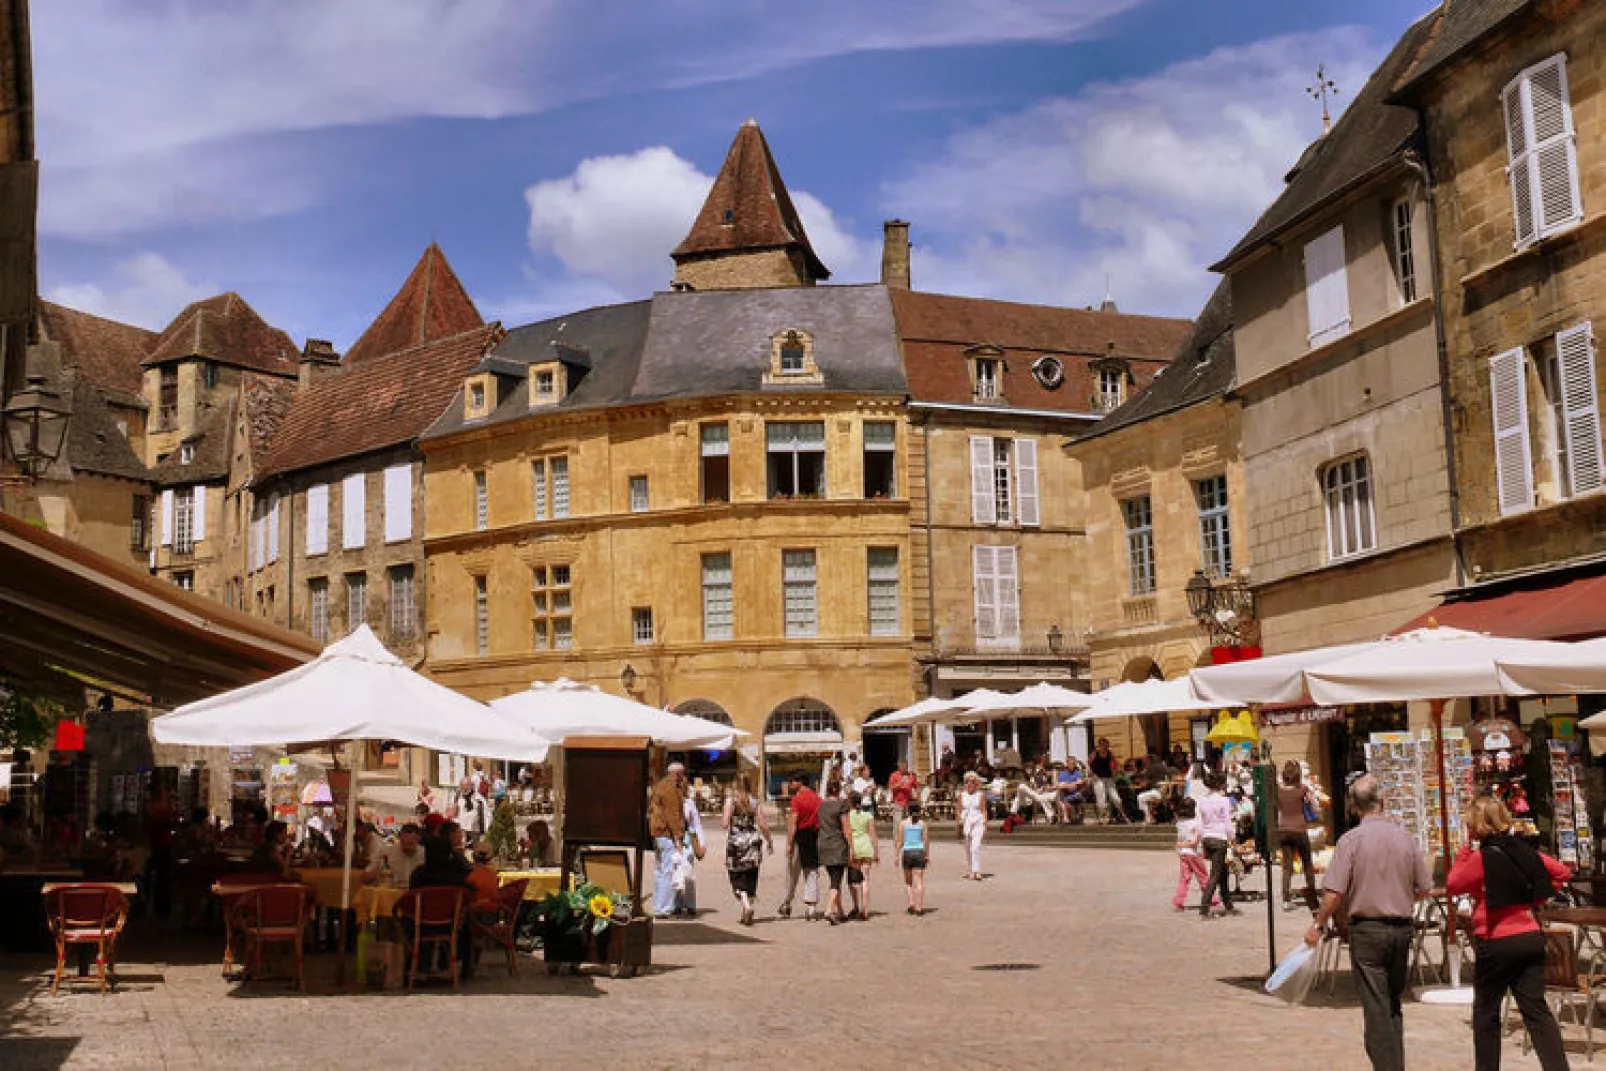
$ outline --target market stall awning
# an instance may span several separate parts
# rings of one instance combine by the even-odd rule
[[[28,690],[69,701],[87,685],[166,707],[202,698],[283,672],[315,656],[319,649],[311,640],[155,578],[133,565],[112,560],[8,514],[0,513],[0,679]]]
[[[1423,614],[1395,630],[1396,634],[1423,627],[1432,619],[1442,626],[1495,635],[1534,639],[1579,639],[1606,635],[1606,573],[1598,575],[1537,578],[1520,586],[1502,584],[1495,590],[1484,593],[1474,591],[1454,594],[1442,605]]]

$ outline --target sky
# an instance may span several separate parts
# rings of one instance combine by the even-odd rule
[[[508,326],[665,290],[674,270],[668,254],[685,234],[742,120],[757,118],[833,283],[876,281],[883,220],[909,220],[917,289],[1084,307],[1110,294],[1123,311],[1192,317],[1218,281],[1208,270],[1275,197],[1286,171],[1321,130],[1321,106],[1306,93],[1320,63],[1338,87],[1333,108],[1342,108],[1429,0],[874,0],[592,0],[52,0],[32,5],[42,291],[48,299],[159,330],[189,301],[232,289],[296,339],[326,338],[343,351],[388,301],[431,239],[440,244],[484,316]]]

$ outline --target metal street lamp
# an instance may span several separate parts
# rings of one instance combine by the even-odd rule
[[[1211,615],[1214,599],[1214,589],[1211,582],[1201,570],[1196,570],[1186,585],[1185,589],[1190,613],[1198,620],[1208,623],[1211,619]]]
[[[4,407],[7,446],[18,467],[35,480],[51,462],[59,458],[64,445],[71,409],[61,395],[49,387],[45,375],[32,370],[27,378],[25,387],[13,394]]]
[[[1046,636],[1048,649],[1051,654],[1059,655],[1063,648],[1063,634],[1058,624],[1052,624],[1048,630]]]

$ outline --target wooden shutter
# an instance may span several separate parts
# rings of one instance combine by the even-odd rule
[[[1522,75],[1506,86],[1502,100],[1508,147],[1508,175],[1512,193],[1515,246],[1520,249],[1532,243],[1535,238],[1533,198]]]
[[[328,484],[317,484],[308,489],[306,499],[306,535],[305,539],[307,554],[326,554],[328,545]]]
[[[1542,238],[1571,226],[1582,219],[1575,141],[1564,56],[1559,55],[1530,70],[1527,75],[1530,150],[1533,160],[1533,186],[1538,195],[1538,236]]]
[[[975,604],[975,637],[978,645],[996,641],[999,635],[997,579],[995,560],[996,548],[989,546],[973,546],[973,580]]]
[[[995,524],[997,520],[993,476],[993,439],[987,436],[971,436],[970,442],[973,524]]]
[[[270,499],[270,503],[267,516],[267,559],[270,564],[278,561],[280,548],[280,500],[278,495],[272,495]]]
[[[411,539],[412,502],[411,469],[410,463],[388,467],[384,471],[384,522],[386,543]]]
[[[206,536],[206,485],[197,485],[193,488],[191,528],[192,532],[192,542],[198,543],[204,540]]]
[[[1304,254],[1309,332],[1308,341],[1313,348],[1347,333],[1350,325],[1350,313],[1347,286],[1343,227],[1339,226],[1331,229],[1306,245]]]
[[[172,538],[174,518],[174,493],[172,489],[166,489],[162,492],[161,503],[161,524],[160,545],[169,547],[172,543]]]
[[[1033,438],[1020,438],[1015,440],[1017,491],[1017,510],[1019,523],[1024,526],[1040,526],[1040,505],[1038,479],[1037,444]]]
[[[348,476],[343,480],[342,523],[342,547],[346,549],[361,548],[365,543],[365,497],[364,474],[360,473]]]
[[[1603,459],[1602,435],[1596,381],[1592,325],[1586,322],[1558,333],[1556,337],[1558,381],[1562,414],[1562,421],[1569,465],[1569,484],[1573,495],[1587,494],[1599,490],[1606,479],[1606,463]]]
[[[1525,350],[1517,348],[1490,358],[1491,402],[1499,508],[1502,515],[1526,511],[1533,505],[1532,467],[1526,398]]]
[[[998,638],[1012,646],[1018,646],[1020,641],[1019,578],[1015,547],[994,547],[996,586],[998,601]]]

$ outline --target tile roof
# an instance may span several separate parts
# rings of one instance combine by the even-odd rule
[[[1421,19],[1405,32],[1328,134],[1312,144],[1301,157],[1281,193],[1229,253],[1211,269],[1220,272],[1229,271],[1254,250],[1305,221],[1321,209],[1394,164],[1416,140],[1419,124],[1415,109],[1389,103],[1389,95],[1399,75],[1409,67],[1427,40],[1438,16],[1436,12]]]
[[[225,364],[276,375],[293,376],[297,375],[299,351],[285,332],[270,325],[235,292],[229,292],[189,304],[165,329],[142,363],[148,366],[190,357],[202,357]]]
[[[1419,58],[1398,77],[1396,92],[1403,97],[1419,86],[1426,79],[1510,19],[1537,5],[1535,0],[1448,0],[1433,16],[1437,22],[1434,32],[1421,49]]]
[[[99,474],[149,482],[151,474],[140,460],[105,403],[103,392],[83,371],[69,371],[73,412],[68,424],[66,458],[73,471]]]
[[[829,278],[830,273],[811,246],[768,145],[756,121],[748,119],[738,131],[725,160],[688,235],[670,254],[677,263],[683,259],[737,251],[795,247],[802,251],[811,275],[820,281]]]
[[[1004,350],[1008,366],[1013,355],[1023,359],[1019,367],[1007,367],[1003,410],[1018,408],[1088,413],[1090,394],[1082,368],[1067,368],[1066,384],[1056,389],[1045,388],[1030,372],[1030,362],[1042,354],[1096,359],[1111,355],[1129,359],[1167,361],[1192,328],[1188,320],[1009,302],[890,288],[889,292],[901,341],[910,394],[915,401],[962,404],[973,402],[969,368],[964,358],[965,351],[981,344]]]
[[[156,332],[76,310],[40,299],[37,308],[46,336],[60,345],[63,364],[80,372],[86,380],[102,390],[138,396],[142,388],[141,360],[158,338]]]
[[[1076,440],[1083,442],[1223,395],[1234,387],[1236,374],[1231,286],[1229,279],[1223,279],[1193,325],[1192,331],[1173,356],[1171,364],[1144,390],[1110,413]]]
[[[485,325],[483,319],[438,245],[431,242],[393,298],[347,352],[342,363],[352,364],[435,340],[454,336]]]
[[[226,479],[230,472],[231,449],[238,395],[230,395],[225,403],[212,407],[192,434],[183,439],[178,448],[150,467],[151,477],[158,485],[171,486]],[[181,450],[184,445],[193,446],[193,458],[187,463],[181,461]]]
[[[414,441],[439,418],[450,400],[459,392],[463,376],[480,361],[502,333],[500,325],[495,323],[386,355],[371,358],[317,380],[310,388],[297,394],[257,471],[258,478],[278,475]]]

